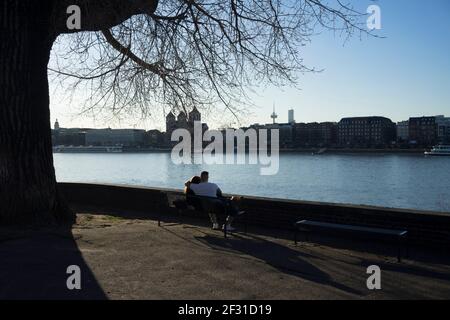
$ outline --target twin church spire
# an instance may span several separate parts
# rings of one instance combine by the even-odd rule
[[[194,121],[201,121],[201,114],[195,106],[193,109],[188,115],[183,111],[180,112],[176,118],[174,114],[172,111],[166,116],[166,133],[170,133],[169,134],[176,129],[181,128],[190,129],[188,128],[193,127]]]

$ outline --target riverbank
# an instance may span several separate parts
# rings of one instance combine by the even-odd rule
[[[414,149],[379,149],[345,148],[280,148],[279,153],[296,153],[333,154],[354,153],[377,154],[387,153],[388,154],[422,154],[429,149],[424,148]],[[168,153],[172,151],[172,148],[124,148],[122,153]]]
[[[346,224],[393,229],[408,230],[408,243],[424,246],[446,248],[450,242],[450,214],[437,212],[388,208],[358,205],[348,205],[319,202],[288,200],[269,198],[245,196],[240,207],[247,212],[245,216],[249,226],[255,226],[283,230],[292,234],[293,224],[297,221],[305,219],[325,222]],[[155,219],[163,219],[177,213],[169,204],[173,197],[183,198],[182,190],[114,185],[77,183],[59,183],[59,188],[71,204],[90,205],[116,210],[123,210],[139,212],[146,212]],[[184,213],[193,217],[198,217],[198,212],[188,212]]]
[[[421,154],[423,155],[426,149],[369,149],[347,148],[327,148],[321,149],[317,148],[311,149],[301,149],[298,148],[294,149],[280,149],[280,153],[302,153],[325,154],[353,154],[351,153],[360,154]]]

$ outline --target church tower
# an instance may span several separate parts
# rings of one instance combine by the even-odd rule
[[[59,130],[60,128],[59,123],[57,118],[54,124],[54,130]]]
[[[176,121],[175,116],[172,112],[168,112],[170,113],[166,116],[166,133],[171,134],[173,130],[177,129],[176,128]]]
[[[186,113],[183,111],[181,111],[178,116],[177,119],[177,126],[180,128],[188,128],[187,117]]]
[[[193,126],[194,121],[201,121],[201,114],[195,106],[192,111],[189,114],[189,121]]]

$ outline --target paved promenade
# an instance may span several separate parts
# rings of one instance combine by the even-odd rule
[[[223,238],[221,232],[210,230],[203,221],[186,219],[182,225],[169,221],[158,227],[156,222],[135,217],[122,217],[102,215],[98,212],[78,214],[78,224],[70,230],[19,230],[0,228],[0,299],[30,298],[97,299],[416,299],[427,298],[450,299],[450,271],[449,260],[438,253],[426,254],[420,250],[412,250],[412,260],[406,260],[400,264],[396,261],[395,248],[335,239],[318,239],[319,243],[294,246],[292,240],[286,240],[288,234],[279,234],[263,229],[251,229],[248,235],[236,234],[227,239]],[[366,288],[366,267],[376,264],[382,269],[382,290],[371,291]],[[82,275],[81,290],[67,290],[66,279],[70,276],[66,272],[68,265],[79,265]],[[370,245],[370,254],[363,251]]]

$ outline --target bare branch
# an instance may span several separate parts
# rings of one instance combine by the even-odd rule
[[[251,102],[248,97],[248,92],[258,86],[269,84],[280,86],[289,85],[296,86],[299,74],[316,71],[304,63],[302,55],[303,49],[317,32],[328,30],[340,32],[346,37],[366,33],[364,15],[340,0],[298,0],[167,0],[162,2],[147,0],[62,0],[60,6],[77,1],[89,15],[85,20],[84,30],[94,30],[98,32],[84,32],[60,36],[55,48],[51,66],[53,79],[71,83],[69,89],[90,93],[91,98],[86,100],[85,111],[102,110],[106,112],[132,114],[137,113],[148,115],[157,105],[163,109],[188,109],[195,105],[199,109],[224,108],[237,117]]]

